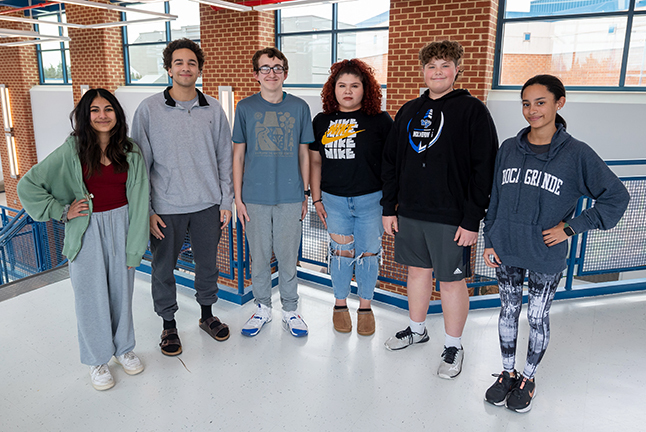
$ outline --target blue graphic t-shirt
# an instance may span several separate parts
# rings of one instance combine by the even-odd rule
[[[232,139],[234,143],[246,143],[245,166],[243,178],[242,199],[245,203],[270,205],[303,202],[303,181],[299,166],[298,150],[300,144],[308,144],[314,141],[309,107],[305,101],[287,93],[279,104],[274,104],[266,101],[258,93],[240,101],[237,105]]]

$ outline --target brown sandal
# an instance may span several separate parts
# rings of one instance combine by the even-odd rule
[[[177,328],[172,328],[163,330],[161,337],[161,343],[159,344],[161,348],[161,352],[165,355],[170,356],[174,356],[178,355],[182,353],[181,342],[179,338]],[[171,351],[167,350],[167,347],[175,345],[179,348],[175,351]]]
[[[213,316],[203,321],[200,319],[199,323],[199,327],[209,334],[213,338],[218,341],[223,341],[227,340],[230,336],[230,332],[228,326],[220,321],[217,317]],[[221,336],[217,335],[222,332]],[[227,332],[223,332],[224,329]]]

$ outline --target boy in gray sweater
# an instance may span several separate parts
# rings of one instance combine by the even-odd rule
[[[196,89],[195,84],[201,73],[204,62],[203,52],[197,44],[187,39],[180,39],[170,43],[163,53],[164,66],[173,82],[171,87],[142,101],[135,113],[132,128],[132,136],[142,149],[150,179],[150,221],[152,260],[152,292],[155,311],[164,320],[160,346],[163,354],[171,356],[180,354],[182,350],[174,315],[177,310],[176,287],[173,272],[188,229],[191,239],[191,247],[195,263],[195,296],[202,309],[199,326],[217,341],[225,341],[230,335],[228,326],[212,315],[212,306],[217,300],[218,285],[217,248],[222,230],[230,221],[233,196],[232,177],[232,154],[230,126],[218,101]]]

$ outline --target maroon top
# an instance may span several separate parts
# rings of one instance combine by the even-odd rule
[[[84,175],[84,182],[88,190],[93,196],[93,212],[100,212],[112,210],[128,204],[126,193],[126,182],[128,175],[127,171],[122,173],[115,173],[113,164],[106,166],[100,164],[99,171],[96,171],[92,176],[88,178]],[[86,173],[86,166],[83,166],[83,172]]]

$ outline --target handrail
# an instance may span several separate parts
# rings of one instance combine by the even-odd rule
[[[4,247],[8,241],[12,239],[30,220],[30,217],[26,213],[24,209],[23,209],[18,212],[6,226],[1,229],[0,234],[0,247]]]

